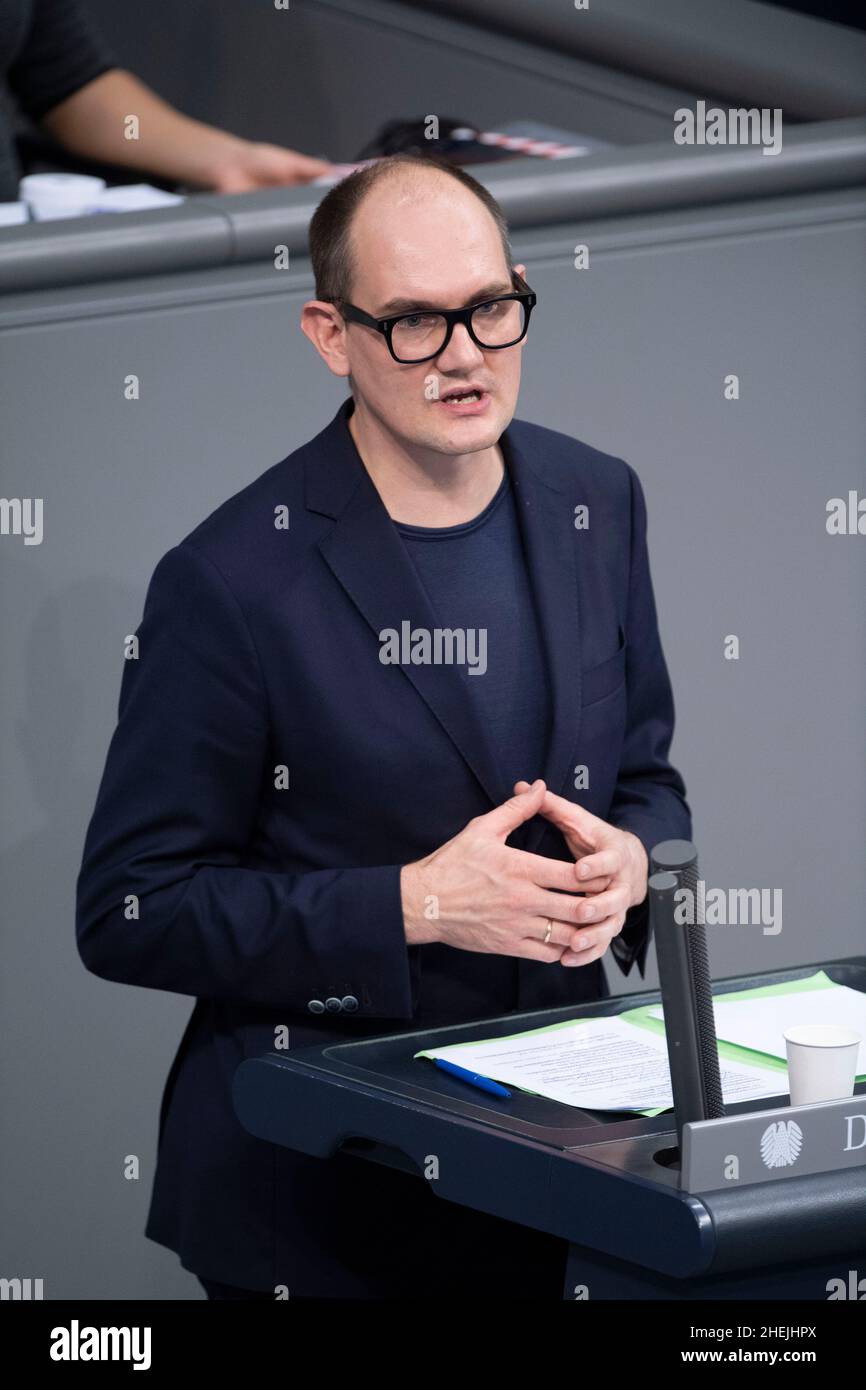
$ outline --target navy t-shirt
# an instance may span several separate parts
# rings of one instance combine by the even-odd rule
[[[509,473],[507,467],[500,487],[484,510],[468,522],[442,528],[427,528],[395,522],[442,628],[485,631],[486,651],[478,637],[467,645],[467,662],[452,668],[476,702],[497,763],[503,773],[508,794],[516,780],[543,777],[549,730],[550,695],[544,648],[531,589]]]

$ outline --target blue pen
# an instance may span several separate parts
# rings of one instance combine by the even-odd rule
[[[434,1058],[436,1066],[469,1084],[473,1085],[486,1092],[505,1098],[511,1098],[511,1092],[493,1080],[463,1068],[445,1059]]]

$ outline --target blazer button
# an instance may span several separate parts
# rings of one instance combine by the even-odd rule
[[[341,1012],[343,1007],[340,999],[332,996],[326,999],[325,1004],[325,1008],[331,1013]]]
[[[341,1000],[343,1010],[349,1012],[353,1012],[357,1010],[359,1006],[358,999],[352,995],[347,995]]]
[[[317,999],[308,1000],[308,1009],[311,1013],[320,1014],[325,1011],[325,1006],[321,1000]]]

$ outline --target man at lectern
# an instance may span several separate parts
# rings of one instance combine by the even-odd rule
[[[302,328],[329,370],[352,392],[322,432],[217,508],[159,561],[152,578],[84,851],[78,889],[77,935],[84,964],[103,978],[191,995],[197,1000],[165,1088],[148,1237],[172,1248],[214,1298],[333,1297],[465,1298],[493,1288],[506,1297],[561,1298],[566,1245],[559,1239],[435,1199],[420,1179],[345,1155],[321,1161],[247,1135],[232,1112],[231,1079],[245,1057],[306,1045],[599,999],[609,994],[602,961],[608,950],[625,973],[647,956],[647,853],[658,841],[692,836],[683,780],[668,758],[675,717],[648,566],[644,493],[632,467],[573,438],[514,418],[526,334],[537,298],[511,253],[502,210],[467,172],[426,159],[395,156],[348,177],[324,197],[309,230],[317,296],[303,307]]]

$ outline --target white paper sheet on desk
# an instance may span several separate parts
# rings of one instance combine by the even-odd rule
[[[784,1030],[802,1024],[829,1024],[850,1027],[860,1034],[861,1040],[855,1071],[858,1078],[866,1074],[866,993],[836,984],[832,987],[765,996],[761,998],[714,1003],[717,1038],[754,1051],[787,1060]],[[653,1016],[662,1017],[662,1010],[654,1008],[649,1011]]]
[[[665,1037],[614,1017],[583,1020],[478,1043],[457,1044],[416,1054],[425,1057],[439,1057],[498,1081],[576,1107],[603,1110],[669,1108],[673,1103]],[[786,1094],[787,1076],[778,1070],[721,1059],[720,1066],[724,1101],[731,1102]]]
[[[98,195],[96,209],[97,213],[140,211],[179,205],[184,199],[183,195],[174,194],[147,184],[142,183],[130,185],[121,185],[108,188]]]

